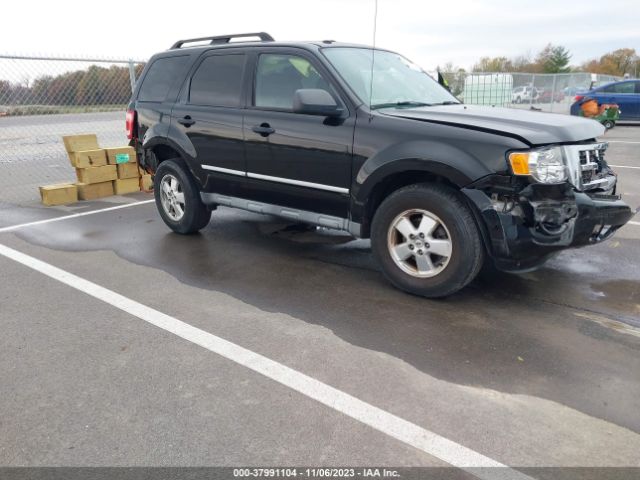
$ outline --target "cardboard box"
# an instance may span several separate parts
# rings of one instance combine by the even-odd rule
[[[141,190],[146,192],[153,191],[154,186],[153,185],[153,179],[152,175],[148,174],[145,174],[140,177],[140,188]]]
[[[81,151],[92,150],[96,150],[100,148],[98,144],[97,136],[94,134],[85,134],[81,135],[63,136],[63,142],[67,153],[72,153]]]
[[[137,178],[120,179],[114,180],[113,183],[114,191],[116,195],[120,195],[128,193],[136,192],[140,191],[139,179]]]
[[[81,200],[91,200],[104,197],[111,196],[114,194],[114,190],[112,181],[108,181],[104,182],[91,184],[79,183],[76,184],[78,192],[78,198]]]
[[[117,179],[117,170],[115,165],[107,165],[103,166],[83,168],[76,169],[78,181],[81,183],[89,184],[100,183]]]
[[[42,201],[43,204],[48,206],[69,204],[77,202],[78,198],[77,189],[74,184],[58,184],[39,187]]]
[[[94,150],[89,150],[73,152],[68,153],[72,165],[76,168],[85,168],[93,166],[102,166],[107,165],[107,159],[106,152],[102,149],[98,149]]]
[[[139,178],[138,166],[137,163],[122,163],[117,165],[116,164],[117,169],[118,179]]]
[[[109,148],[105,149],[107,154],[108,164],[115,165],[125,163],[137,163],[137,158],[135,150],[133,147],[127,147],[123,147]]]

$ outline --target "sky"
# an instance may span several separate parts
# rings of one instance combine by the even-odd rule
[[[57,0],[30,0],[19,2],[3,2],[0,32],[0,54],[25,54],[146,59],[154,53],[166,49],[178,39],[241,32],[267,31],[277,40],[318,40],[329,39],[366,44],[373,42],[374,0],[226,0],[152,1],[110,0],[103,2]],[[572,64],[578,64],[617,48],[630,47],[640,51],[640,0],[450,0],[378,0],[376,45],[402,53],[428,71],[449,62],[468,69],[481,56],[514,56],[528,53],[534,55],[549,42],[566,46],[573,53]]]

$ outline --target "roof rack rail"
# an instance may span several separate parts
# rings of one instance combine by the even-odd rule
[[[258,37],[260,40],[265,42],[270,41],[274,41],[274,38],[266,32],[259,32],[255,33],[250,33],[226,35],[214,36],[180,40],[173,44],[170,49],[176,49],[183,48],[184,44],[199,42],[210,41],[209,45],[223,44],[230,43],[231,39],[249,37]]]

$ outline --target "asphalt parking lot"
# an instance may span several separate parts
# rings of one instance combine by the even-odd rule
[[[187,237],[171,234],[158,216],[149,195],[137,194],[73,207],[3,206],[0,212],[0,320],[3,332],[0,338],[0,466],[322,466],[457,467],[512,466],[504,478],[519,478],[520,471],[537,478],[557,478],[557,473],[527,467],[640,467],[640,214],[605,244],[564,252],[536,273],[478,278],[468,289],[445,300],[425,300],[396,291],[385,281],[372,260],[368,243],[335,232],[297,228],[269,217],[219,207],[202,234]],[[620,194],[636,209],[640,204],[640,126],[619,126],[605,135],[611,143],[607,156],[619,175]],[[474,478],[469,470],[458,478]]]

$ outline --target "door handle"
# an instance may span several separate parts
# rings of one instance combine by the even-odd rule
[[[257,125],[252,127],[252,131],[264,137],[268,137],[271,134],[275,132],[275,129],[271,127],[268,123],[263,123],[259,125]]]
[[[177,120],[177,122],[183,125],[188,128],[189,127],[196,123],[189,115],[186,115],[186,116],[182,118]]]

